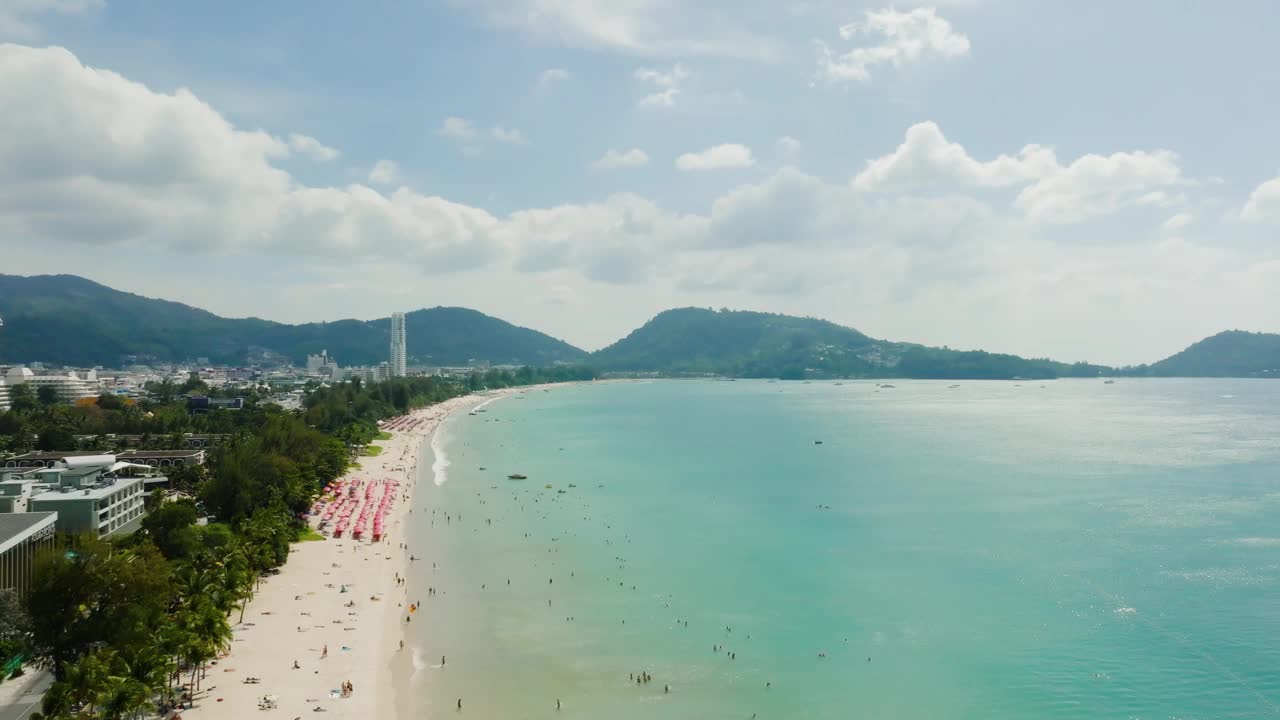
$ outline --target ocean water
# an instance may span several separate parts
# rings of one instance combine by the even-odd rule
[[[509,397],[448,421],[434,440],[434,462],[424,463],[412,521],[413,586],[423,605],[410,627],[414,667],[404,702],[432,717],[460,716],[491,719],[876,718],[904,720],[954,718],[1280,718],[1280,382],[1237,380],[1067,380],[1048,382],[865,382],[663,381],[570,386]],[[653,677],[643,685],[628,678],[641,671]]]

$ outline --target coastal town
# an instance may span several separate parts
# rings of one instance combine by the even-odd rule
[[[322,455],[332,443],[333,460],[314,459],[328,467],[279,509],[287,544],[248,562],[231,595],[214,603],[227,609],[227,621],[210,636],[191,630],[202,651],[175,650],[158,672],[132,682],[128,711],[167,717],[231,717],[254,708],[334,712],[336,717],[372,718],[391,697],[389,665],[404,658],[394,640],[407,611],[405,580],[410,554],[404,528],[427,439],[445,418],[513,390],[504,386],[543,375],[508,367],[426,367],[409,365],[403,314],[392,315],[387,360],[375,367],[342,368],[323,348],[300,367],[214,367],[202,362],[122,368],[48,368],[37,363],[0,369],[0,598],[16,615],[0,618],[0,719],[72,717],[96,703],[102,688],[72,689],[65,680],[85,663],[136,652],[105,634],[69,656],[48,647],[39,630],[51,573],[82,573],[75,556],[104,544],[129,554],[158,546],[171,569],[156,568],[175,582],[203,562],[223,566],[251,548],[216,550],[219,527],[248,532],[266,511],[224,503],[218,493],[245,491],[221,486],[241,447],[264,447],[243,458],[252,466],[272,457],[254,434],[277,430],[307,436]],[[177,608],[193,600],[175,586]],[[286,451],[281,462],[304,462]],[[178,633],[186,621],[174,616]],[[71,552],[55,562],[53,552]]]

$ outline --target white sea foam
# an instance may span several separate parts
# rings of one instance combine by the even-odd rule
[[[1121,607],[1115,609],[1114,613],[1118,615],[1132,615],[1137,613],[1136,609],[1132,607]]]
[[[433,474],[433,481],[436,486],[441,486],[448,481],[447,468],[451,465],[445,447],[446,443],[444,426],[440,425],[432,435],[431,448],[434,459],[432,466]]]
[[[500,399],[506,396],[499,395],[486,400],[480,404],[473,408],[471,412],[475,412]]]
[[[421,648],[414,647],[412,651],[412,664],[415,674],[419,671],[428,667],[423,655]]]
[[[1230,541],[1232,544],[1261,547],[1275,547],[1280,546],[1280,537],[1241,537]]]

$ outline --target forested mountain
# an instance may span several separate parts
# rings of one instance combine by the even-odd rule
[[[1119,370],[1081,363],[1073,364],[977,351],[961,351],[872,338],[854,329],[817,319],[755,312],[682,308],[662,312],[618,342],[591,354],[551,337],[465,308],[439,307],[405,313],[410,363],[458,366],[476,361],[545,367],[560,362],[582,362],[600,370],[790,378],[841,377],[980,379],[1095,377],[1100,375],[1280,377],[1280,335],[1231,331],[1212,336],[1161,362]],[[76,276],[0,276],[0,363],[44,362],[74,366],[117,366],[132,355],[143,361],[181,361],[206,356],[214,363],[238,364],[271,359],[303,364],[307,355],[326,349],[343,366],[377,364],[388,357],[389,318],[289,325],[254,318],[230,319],[179,303],[118,291]]]
[[[76,366],[118,366],[127,355],[175,362],[205,356],[215,363],[240,364],[252,359],[278,357],[302,365],[307,355],[326,349],[342,365],[372,365],[388,358],[390,319],[367,321],[350,320],[292,325],[252,318],[238,319],[224,318],[187,305],[118,291],[76,276],[0,276],[0,362],[20,363],[34,360]],[[586,352],[549,336],[464,308],[440,307],[405,313],[409,361],[432,365],[464,365],[475,359],[497,364],[550,365],[557,361],[584,360]]]
[[[1184,377],[1265,377],[1280,378],[1280,334],[1247,332],[1235,330],[1220,333],[1195,343],[1179,353],[1151,365],[1125,369],[1125,374],[1139,376]]]
[[[1076,365],[975,351],[961,351],[873,339],[853,329],[818,319],[754,312],[686,308],[664,311],[622,340],[593,354],[591,364],[599,369],[724,374],[746,377],[891,377],[1003,379],[1011,378],[1094,377],[1108,368],[1081,364]]]

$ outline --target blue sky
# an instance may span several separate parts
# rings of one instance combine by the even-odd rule
[[[220,313],[294,321],[362,317],[439,304],[470,306],[592,348],[607,344],[667,306],[728,306],[826,317],[887,338],[1116,363],[1149,362],[1223,328],[1275,331],[1280,298],[1280,150],[1273,138],[1277,104],[1267,78],[1280,57],[1272,36],[1280,11],[1272,3],[1038,2],[995,0],[907,3],[626,0],[439,0],[435,2],[154,3],[119,0],[0,0],[0,134],[0,243],[9,273],[74,272],[114,286],[196,304]]]

